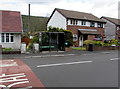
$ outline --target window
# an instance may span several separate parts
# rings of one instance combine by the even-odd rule
[[[86,25],[86,21],[82,21],[82,25]]]
[[[2,33],[1,36],[1,42],[5,43],[14,42],[14,34],[12,33]]]
[[[6,42],[9,42],[9,33],[6,33]]]
[[[72,18],[70,23],[73,25],[77,25],[78,23],[78,21],[73,19]]]
[[[2,33],[1,38],[1,42],[5,42],[4,37],[5,39],[4,33]]]
[[[90,27],[95,27],[95,23],[94,22],[90,22]]]
[[[76,34],[73,34],[73,41],[77,41],[78,37]]]
[[[11,42],[14,42],[14,34],[12,32],[10,36]]]
[[[103,28],[103,23],[99,23],[98,22],[97,27],[102,28]]]

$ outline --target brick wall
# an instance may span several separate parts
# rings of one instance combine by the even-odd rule
[[[103,37],[104,35],[104,28],[99,28],[93,27],[81,26],[72,25],[68,25],[67,28],[67,30],[71,30],[74,34],[78,34],[78,29],[94,29],[98,31]]]
[[[95,35],[88,35],[88,40],[93,40],[95,37]]]
[[[98,34],[99,32],[102,36],[103,38],[104,36],[104,28],[98,28],[94,27],[80,26],[72,25],[68,25],[67,27],[67,31],[68,30],[72,31],[73,34],[79,34],[78,29],[93,29],[98,31]],[[88,35],[88,40],[93,40],[94,37],[95,39],[95,35]],[[78,41],[75,42],[75,46],[79,46],[79,39],[78,37]]]

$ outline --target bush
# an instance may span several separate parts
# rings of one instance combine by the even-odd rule
[[[3,48],[3,51],[12,51],[14,49],[10,48]]]
[[[94,45],[98,46],[102,46],[102,42],[100,41],[94,41]]]
[[[35,43],[39,43],[39,35],[37,33],[33,38],[30,43],[33,43],[31,44]]]
[[[85,40],[83,44],[86,45],[90,44],[94,44],[94,41],[92,40]]]
[[[113,39],[107,42],[105,42],[101,45],[106,46],[110,46],[114,44],[114,45],[119,46],[120,45],[118,41],[119,40]]]

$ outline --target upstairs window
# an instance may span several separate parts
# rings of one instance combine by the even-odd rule
[[[82,24],[80,25],[84,25],[82,26],[86,25],[86,21],[82,21]]]
[[[90,22],[90,27],[95,27],[95,23],[94,22]]]
[[[78,23],[78,21],[73,19],[72,18],[70,24],[73,25],[77,25]]]
[[[99,28],[103,28],[103,23],[98,23],[97,26]]]

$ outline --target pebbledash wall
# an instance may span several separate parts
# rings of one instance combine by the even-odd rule
[[[13,40],[14,38],[14,41],[12,42],[1,42],[1,37],[0,38],[0,45],[2,45],[2,48],[6,48],[19,49],[21,48],[21,33],[14,33],[13,37],[14,36]],[[0,35],[1,36],[1,33]]]
[[[108,40],[115,39],[116,33],[116,28],[115,24],[114,24],[107,20],[103,18],[101,19],[108,23],[105,24],[105,36],[106,36],[105,40]]]

